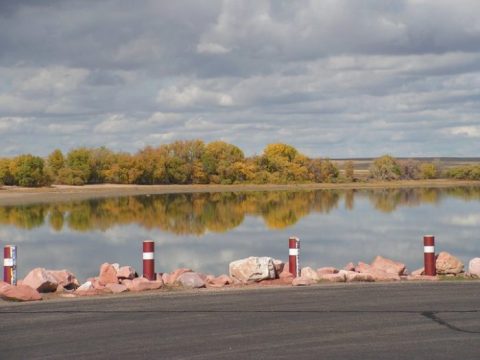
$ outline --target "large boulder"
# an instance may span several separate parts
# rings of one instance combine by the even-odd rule
[[[319,276],[326,274],[334,274],[339,272],[339,270],[333,267],[321,267],[323,268],[318,268],[317,271],[316,271]]]
[[[273,260],[273,261],[276,274],[277,274],[278,277],[278,273],[279,274],[283,271],[286,266],[286,265],[283,261],[276,259]]]
[[[135,276],[136,272],[134,268],[130,266],[123,266],[119,268],[116,275],[118,279],[131,279],[135,278]]]
[[[104,293],[104,290],[95,288],[92,281],[89,280],[82,284],[75,290],[74,294],[80,296],[91,296],[98,295]]]
[[[468,271],[471,276],[474,277],[480,278],[480,258],[474,258],[470,260],[469,265]]]
[[[139,278],[134,278],[133,280],[129,280],[127,279],[122,281],[122,284],[126,286],[130,291],[136,292],[149,290],[153,290],[161,288],[163,286],[163,282],[161,281],[151,281],[147,279],[142,277],[137,277]]]
[[[178,277],[185,273],[192,272],[193,272],[193,270],[189,268],[181,268],[177,269],[171,273],[170,274],[166,273],[162,275],[162,279],[165,285],[174,285],[177,281]]]
[[[310,267],[305,267],[301,269],[301,277],[306,278],[308,278],[316,282],[318,282],[320,279],[319,275],[318,275],[317,271],[316,271]]]
[[[118,264],[115,264],[105,263],[101,265],[98,280],[100,284],[105,286],[106,284],[113,283],[113,284],[118,283],[117,273],[119,269]]]
[[[19,285],[15,286],[2,281],[0,281],[0,298],[10,301],[32,301],[43,300],[39,292],[29,286],[25,285]]]
[[[124,292],[128,291],[128,290],[127,286],[123,284],[118,284],[110,283],[106,285],[106,288],[110,290],[111,292],[115,294]]]
[[[372,274],[366,273],[358,273],[354,271],[340,270],[339,274],[343,274],[345,276],[346,282],[371,282],[375,281],[375,280]]]
[[[185,287],[186,288],[202,288],[206,286],[206,285],[204,281],[199,274],[198,274],[194,272],[187,272],[185,273],[184,273],[178,277],[177,282],[181,284],[181,286]]]
[[[447,252],[440,252],[436,259],[436,270],[437,274],[443,275],[450,274],[456,275],[462,272],[464,268],[464,264],[457,258]]]
[[[317,281],[313,280],[310,278],[299,276],[301,277],[298,277],[294,278],[291,284],[294,286],[307,286],[312,285],[317,283]]]
[[[73,290],[79,287],[79,283],[75,275],[71,272],[65,269],[61,269],[63,270],[47,270],[47,272],[53,276],[56,280],[59,287],[60,286],[64,288],[64,289]]]
[[[36,290],[41,293],[52,292],[56,292],[58,285],[58,281],[50,272],[43,268],[36,268],[31,270],[23,280],[22,284],[30,287]]]
[[[371,267],[375,268],[375,269],[383,271],[390,274],[403,275],[406,268],[405,264],[389,259],[385,258],[381,256],[377,256],[371,264]]]
[[[243,283],[257,282],[263,280],[271,279],[275,279],[276,276],[274,263],[272,258],[268,257],[251,257],[239,260],[229,263],[229,273],[230,277],[238,280]]]
[[[328,274],[324,274],[320,275],[320,281],[337,282],[344,282],[346,281],[346,277],[344,273],[340,273],[340,272],[338,273]]]

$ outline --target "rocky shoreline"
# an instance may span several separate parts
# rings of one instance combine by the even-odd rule
[[[464,264],[456,257],[446,252],[440,252],[436,258],[436,266],[437,276],[426,276],[422,268],[409,273],[403,263],[378,256],[369,264],[361,262],[348,264],[342,269],[331,267],[323,267],[316,269],[309,267],[302,268],[298,277],[289,272],[288,263],[268,257],[251,257],[231,262],[229,266],[229,274],[215,275],[199,273],[187,268],[181,268],[169,273],[156,273],[156,280],[150,280],[138,275],[133,267],[106,263],[100,266],[99,275],[88,279],[81,284],[73,273],[67,270],[49,270],[42,268],[34,268],[23,280],[19,280],[16,286],[0,281],[0,298],[9,301],[36,301],[51,297],[71,298],[153,290],[161,289],[165,291],[189,289],[247,288],[253,286],[307,286],[319,283],[378,282],[395,281],[437,281],[442,278],[453,279],[480,279],[480,258],[473,258],[469,263],[468,270],[464,272]]]

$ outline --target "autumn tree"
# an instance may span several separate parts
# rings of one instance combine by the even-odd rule
[[[61,150],[60,149],[56,149],[51,153],[50,153],[47,159],[46,167],[50,174],[50,175],[55,183],[56,182],[58,177],[59,171],[65,167],[65,158]]]
[[[354,179],[354,162],[350,160],[349,160],[344,163],[345,178],[349,181],[353,181]]]
[[[401,175],[401,169],[399,164],[396,159],[389,155],[384,155],[374,160],[369,170],[371,177],[378,180],[395,180],[400,179]]]
[[[14,177],[11,172],[10,167],[12,160],[7,158],[3,158],[1,159],[0,160],[0,184],[3,185],[14,185],[15,180]]]
[[[66,167],[59,170],[58,176],[59,182],[70,185],[83,185],[88,183],[91,173],[90,163],[91,159],[91,150],[87,148],[83,147],[81,148],[73,149],[67,154],[66,163]]]
[[[47,175],[44,171],[44,160],[40,157],[29,154],[25,155],[21,155],[13,159],[10,163],[10,172],[13,177],[15,184],[20,186],[29,187],[37,187],[47,185],[51,182]]]
[[[289,145],[280,143],[270,144],[265,148],[262,156],[258,159],[260,170],[264,170],[269,173],[270,182],[280,183],[297,182],[309,181],[309,174],[307,166],[308,161],[307,157],[300,153],[293,147]]]
[[[204,169],[210,183],[217,183],[230,184],[241,181],[245,181],[248,176],[244,164],[244,154],[237,146],[221,141],[216,141],[210,143],[206,146],[202,156],[202,161]]]
[[[433,179],[437,177],[438,175],[438,169],[434,163],[422,163],[419,168],[419,174],[420,178],[425,179]]]

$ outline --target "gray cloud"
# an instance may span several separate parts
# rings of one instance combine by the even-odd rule
[[[57,147],[67,150],[77,146],[109,146],[116,150],[133,151],[148,144],[155,145],[179,139],[201,138],[206,141],[221,139],[238,144],[248,154],[259,153],[266,144],[275,141],[287,142],[312,156],[376,156],[386,152],[404,156],[478,156],[480,89],[480,2],[464,0],[456,2],[427,0],[383,1],[211,1],[204,3],[192,1],[159,2],[151,0],[138,1],[134,7],[129,1],[24,1],[0,1],[0,137],[3,145],[0,155],[11,155],[26,152],[45,154]]]

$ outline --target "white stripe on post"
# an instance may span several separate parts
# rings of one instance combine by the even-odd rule
[[[143,260],[153,260],[154,258],[154,253],[152,252],[146,252],[144,253],[143,254]]]
[[[435,249],[434,246],[424,246],[424,253],[435,253]]]
[[[14,262],[12,258],[5,258],[4,261],[4,266],[12,267],[14,264]]]

